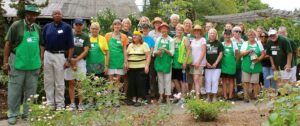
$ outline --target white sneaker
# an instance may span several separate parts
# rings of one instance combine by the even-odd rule
[[[79,103],[78,106],[78,110],[80,111],[84,111],[85,109],[83,104],[81,103]]]
[[[71,103],[67,109],[72,111],[76,110],[76,106],[75,103]]]

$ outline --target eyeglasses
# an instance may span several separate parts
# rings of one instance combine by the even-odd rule
[[[269,36],[260,36],[260,38],[267,38]]]
[[[241,33],[241,31],[235,31],[233,32],[240,33]]]

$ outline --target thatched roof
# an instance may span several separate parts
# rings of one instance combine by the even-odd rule
[[[293,11],[288,11],[276,9],[269,8],[269,9],[258,10],[241,13],[232,14],[224,15],[204,16],[207,21],[224,23],[229,22],[233,23],[244,22],[249,21],[262,20],[269,17],[278,17],[291,18],[300,16],[300,11],[296,11],[292,12]]]
[[[53,10],[56,9],[61,9],[64,17],[64,19],[72,19],[77,17],[81,17],[87,19],[91,17],[95,17],[99,11],[108,8],[115,12],[119,18],[127,17],[127,15],[133,13],[138,13],[139,15],[139,11],[135,3],[135,0],[49,0],[49,2],[48,6],[42,9],[41,14],[38,18],[52,18],[51,15]],[[16,10],[12,8],[8,7],[11,2],[11,0],[4,0],[5,4],[4,9],[8,12],[3,16],[8,17],[15,17],[16,15]],[[44,2],[46,0],[34,0],[38,3]]]

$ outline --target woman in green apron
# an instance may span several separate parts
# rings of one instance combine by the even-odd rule
[[[109,51],[109,57],[108,70],[109,80],[114,81],[116,82],[117,86],[119,86],[120,78],[121,75],[124,75],[128,67],[127,57],[126,52],[127,45],[128,43],[128,39],[126,35],[120,32],[121,30],[122,24],[120,20],[119,19],[115,19],[112,24],[112,28],[113,32],[110,32],[105,35],[105,37],[108,43]]]
[[[169,36],[168,35],[169,28],[168,24],[164,23],[163,22],[159,28],[162,34],[162,37],[158,38],[154,49],[154,53],[156,56],[154,63],[154,67],[157,72],[158,78],[159,92],[160,96],[159,101],[161,103],[163,99],[163,95],[166,95],[166,100],[168,104],[170,101],[169,97],[171,94],[171,73],[172,57],[174,53],[174,44],[171,37]]]
[[[91,46],[88,53],[87,58],[87,72],[90,74],[95,74],[95,76],[101,77],[105,77],[105,73],[106,75],[108,71],[109,57],[109,50],[106,39],[103,36],[99,35],[100,27],[99,23],[97,22],[93,22],[90,27],[90,31],[91,33],[90,38]]]
[[[223,90],[223,96],[225,100],[229,100],[232,100],[233,96],[233,86],[235,77],[236,69],[236,58],[238,54],[238,48],[236,44],[230,40],[231,34],[231,30],[225,30],[224,33],[224,42],[222,42],[224,49],[223,56],[221,64],[221,71]],[[228,88],[229,90],[229,99],[228,98],[227,94],[227,90]],[[227,83],[230,86],[227,88]]]
[[[262,71],[262,65],[260,61],[263,59],[265,54],[263,46],[260,41],[256,41],[256,32],[252,29],[251,28],[248,32],[248,36],[249,40],[242,45],[241,52],[241,56],[243,57],[242,64],[242,80],[244,84],[244,100],[245,102],[249,102],[249,97],[248,93],[249,89],[249,84],[253,84],[254,98],[256,98],[258,97],[260,88],[259,87],[259,76]]]
[[[182,92],[180,93],[184,94],[188,91],[188,87],[186,79],[186,70],[185,72],[188,62],[188,57],[190,53],[190,44],[188,40],[188,38],[183,35],[184,31],[184,29],[183,25],[179,24],[176,27],[176,38],[174,38],[175,49],[173,58],[172,69],[172,80],[175,85],[177,92]]]

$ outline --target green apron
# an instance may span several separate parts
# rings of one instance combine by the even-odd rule
[[[231,43],[231,47],[226,46],[225,42],[223,42],[224,50],[223,56],[221,64],[221,69],[222,73],[233,75],[235,74],[236,70],[236,58],[234,53],[235,53],[232,42]]]
[[[249,54],[243,57],[242,66],[242,71],[243,71],[247,73],[258,73],[262,72],[262,66],[261,62],[259,62],[255,64],[253,69],[250,68],[250,67],[252,63],[251,58],[250,60],[250,56]],[[256,48],[255,46],[254,51],[257,55],[257,57],[260,57],[261,56],[261,52],[257,43],[256,44]],[[247,50],[249,50],[251,48],[248,42],[248,45]]]
[[[25,22],[24,29],[24,33],[23,38],[21,42],[15,49],[16,58],[15,61],[15,69],[20,70],[35,70],[40,68],[41,66],[40,52],[39,41],[40,40],[38,30],[36,27],[32,26],[34,29],[34,31],[30,32],[27,29],[26,23]]]
[[[175,42],[175,49],[173,57],[172,67],[176,69],[181,69],[182,67],[182,65],[178,62],[179,54],[179,47],[183,46],[185,45],[181,43],[183,43],[183,38],[185,37],[182,37],[181,41],[177,42],[179,43]],[[176,38],[175,39],[176,41]]]
[[[239,58],[237,62],[237,69],[241,69],[242,60],[241,59],[243,58]],[[243,43],[242,42],[238,42],[240,43],[237,43],[238,48],[238,52],[239,54]]]
[[[172,57],[165,52],[163,50],[162,55],[163,56],[156,56],[154,63],[154,67],[157,72],[168,73],[170,73],[172,61]],[[170,43],[169,39],[166,43],[162,43],[161,39],[162,40],[161,38],[158,42],[158,49],[162,47],[167,48],[165,49],[170,50]]]
[[[95,42],[91,42],[91,46],[88,53],[87,58],[87,72],[90,73],[100,74],[103,73],[105,62],[105,56],[103,52],[100,47],[99,41],[99,37],[97,37],[97,41]]]
[[[110,55],[109,68],[110,69],[123,69],[124,65],[124,55],[122,42],[120,41],[121,37],[121,33],[120,35],[119,33],[120,37],[119,39],[116,39],[111,36],[108,44],[109,48]],[[111,35],[113,34],[112,32]]]

